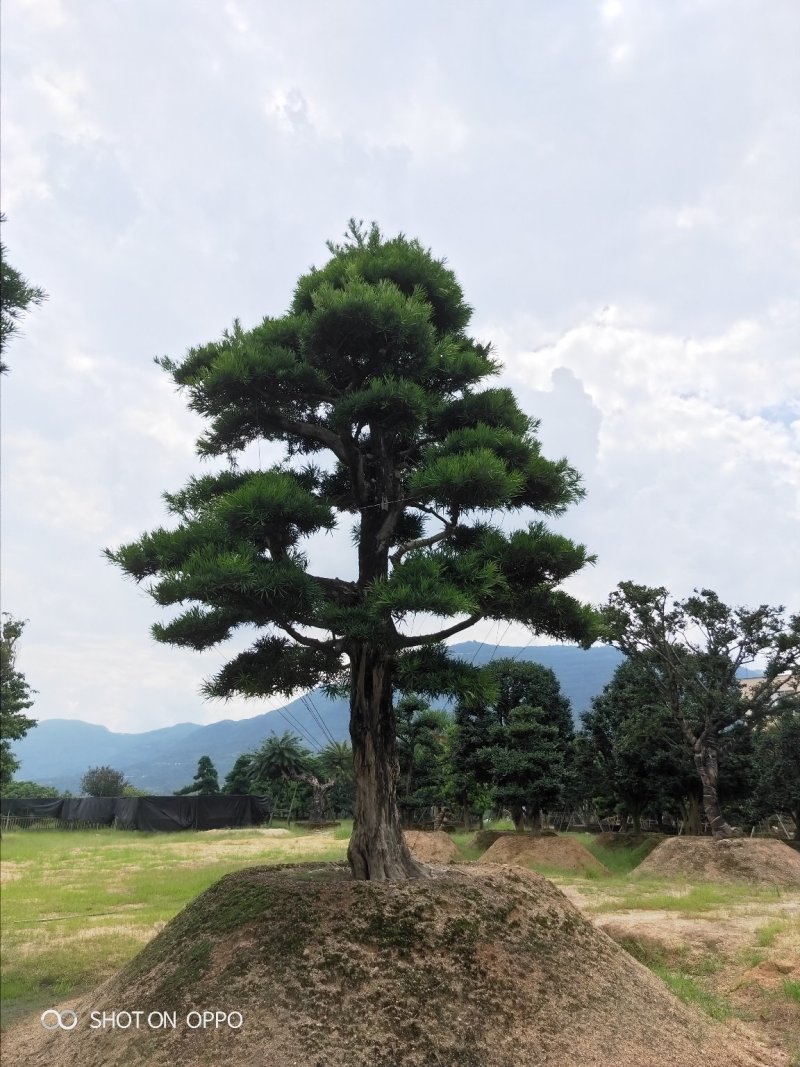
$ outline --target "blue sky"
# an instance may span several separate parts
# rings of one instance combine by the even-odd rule
[[[525,409],[540,418],[545,453],[566,456],[584,473],[588,497],[557,524],[598,554],[598,564],[571,582],[571,592],[597,603],[623,578],[666,586],[679,596],[706,585],[733,603],[781,603],[800,609],[800,420],[798,163],[800,7],[791,0],[700,0],[549,3],[305,3],[187,0],[5,0],[3,33],[2,192],[9,260],[50,294],[7,351],[11,372],[3,382],[3,609],[28,620],[18,663],[38,692],[39,717],[74,717],[126,730],[257,714],[265,703],[204,704],[196,690],[225,657],[157,646],[148,635],[160,609],[102,559],[101,548],[133,538],[166,519],[160,496],[199,469],[192,445],[201,428],[152,359],[215,338],[238,316],[246,327],[286,309],[297,275],[325,258],[325,239],[338,238],[352,215],[419,237],[454,268],[474,309],[473,333],[492,342]],[[311,562],[331,573],[349,568],[349,532],[313,544]],[[497,640],[499,629],[479,626],[464,636]],[[513,627],[505,641],[526,644],[530,635]],[[265,445],[253,461],[270,462],[276,453]]]

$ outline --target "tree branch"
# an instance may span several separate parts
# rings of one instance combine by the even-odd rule
[[[306,646],[320,649],[331,650],[341,650],[343,647],[343,639],[339,638],[333,638],[325,640],[321,640],[302,634],[287,623],[275,623],[297,642]]]
[[[425,537],[418,538],[398,547],[390,557],[393,564],[397,565],[405,554],[417,548],[426,547],[444,540],[454,532],[457,527],[460,513],[457,507],[452,510],[449,521],[445,519],[437,513],[425,508],[420,510],[428,511],[445,524],[443,529],[439,533]]]
[[[483,618],[483,614],[473,614],[467,619],[448,628],[432,634],[417,636],[401,637],[399,643],[400,647],[409,647],[420,644],[436,643],[452,635],[468,628]]]
[[[351,457],[344,441],[340,436],[322,425],[294,420],[278,414],[273,414],[272,417],[279,428],[306,439],[318,441],[328,447],[343,463],[350,465]]]

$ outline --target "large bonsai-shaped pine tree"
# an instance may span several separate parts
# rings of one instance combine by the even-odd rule
[[[251,648],[229,661],[204,688],[211,697],[286,695],[321,684],[348,689],[357,798],[349,860],[356,879],[400,879],[424,874],[403,843],[396,804],[396,761],[393,692],[397,686],[422,693],[475,691],[476,672],[447,657],[444,640],[483,619],[514,620],[557,638],[585,641],[591,637],[594,614],[556,587],[588,562],[586,549],[548,531],[528,510],[555,516],[582,495],[579,476],[566,462],[545,460],[534,434],[537,423],[523,413],[506,388],[479,388],[498,368],[488,348],[466,334],[471,313],[454,274],[416,240],[383,237],[352,222],[343,245],[329,244],[330,261],[299,278],[288,313],[245,331],[237,324],[218,341],[190,350],[182,362],[161,362],[210,425],[197,444],[200,456],[234,456],[258,439],[284,442],[284,462],[266,471],[231,469],[197,478],[164,499],[178,522],[107,554],[136,580],[152,579],[149,591],[160,606],[180,605],[180,614],[152,629],[157,640],[204,650],[223,641],[239,626],[256,627],[261,633]],[[346,514],[354,516],[355,579],[315,576],[301,548],[304,537],[336,526]],[[527,523],[511,534],[491,522],[492,516],[514,511]],[[429,633],[411,635],[406,621],[417,612],[432,620]]]

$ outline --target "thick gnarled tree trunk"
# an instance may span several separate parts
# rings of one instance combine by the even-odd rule
[[[698,738],[694,745],[694,762],[702,784],[704,812],[714,838],[725,838],[733,835],[733,828],[728,824],[723,815],[718,801],[718,754],[716,746]]]
[[[391,662],[386,651],[370,645],[357,645],[350,650],[351,665],[350,730],[353,753],[356,794],[354,827],[348,850],[348,858],[354,878],[362,880],[401,880],[426,876],[427,870],[412,857],[403,836],[396,796],[398,772],[395,721],[392,703]]]

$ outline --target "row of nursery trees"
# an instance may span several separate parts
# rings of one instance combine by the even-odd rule
[[[460,700],[452,712],[437,709],[415,694],[404,695],[396,705],[397,795],[402,821],[407,825],[434,825],[446,819],[466,825],[487,811],[508,812],[518,830],[539,826],[544,813],[573,813],[617,820],[622,828],[639,832],[643,818],[661,825],[681,823],[685,833],[694,834],[710,828],[693,747],[665,700],[654,660],[626,659],[574,731],[570,707],[552,670],[534,663],[500,659],[483,669],[497,698],[489,705]],[[793,823],[800,838],[800,707],[789,689],[754,715],[752,702],[736,681],[730,693],[730,706],[714,742],[718,767],[716,806],[744,830],[776,814]],[[312,820],[351,813],[354,800],[352,751],[346,743],[333,742],[313,754],[292,734],[267,738],[257,751],[240,756],[221,787],[222,793],[267,793],[281,809],[293,795],[296,810],[309,812]],[[193,785],[184,791],[217,792],[216,772],[209,778],[210,761],[204,757]],[[686,720],[695,736],[702,728],[703,708],[684,708]]]
[[[745,830],[776,814],[795,826],[795,836],[800,839],[800,704],[789,675],[779,676],[780,692],[763,704],[750,697],[762,683],[751,681],[743,691],[731,660],[727,702],[714,702],[715,716],[709,724],[703,703],[684,703],[682,721],[664,699],[665,676],[653,652],[625,660],[574,731],[572,714],[554,673],[540,664],[499,659],[482,670],[496,696],[490,705],[461,698],[451,712],[433,707],[416,693],[402,696],[396,704],[397,798],[403,824],[436,826],[447,820],[466,825],[488,812],[509,814],[518,830],[538,825],[543,812],[618,820],[621,828],[638,832],[644,818],[660,825],[681,823],[685,833],[696,834],[710,826],[695,751],[695,738],[711,725],[718,773],[715,807]],[[221,785],[211,757],[201,756],[194,779],[176,794],[255,794],[270,797],[276,810],[306,815],[314,822],[353,814],[355,794],[352,748],[335,740],[313,753],[294,734],[267,737],[255,751],[240,755]],[[109,766],[89,769],[81,782],[81,793],[96,796],[144,795]],[[684,692],[708,690],[710,660],[683,656]],[[12,782],[2,789],[7,796],[57,796],[59,792],[31,783]]]

